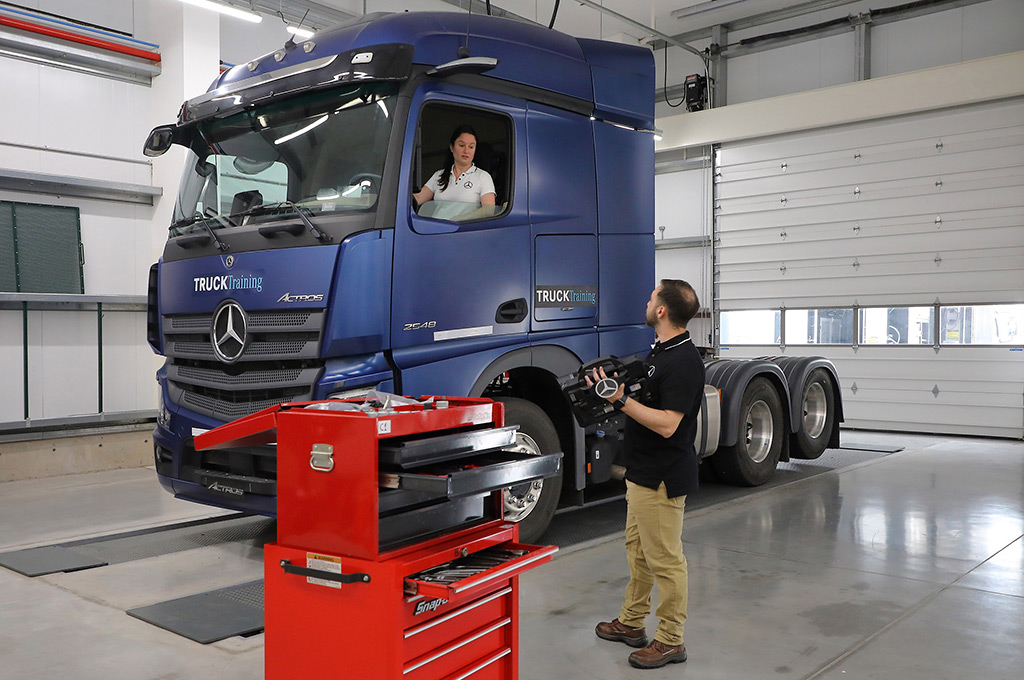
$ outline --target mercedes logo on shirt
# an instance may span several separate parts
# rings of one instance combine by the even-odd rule
[[[211,333],[212,345],[215,356],[223,363],[233,363],[239,359],[245,349],[247,329],[247,320],[245,312],[237,302],[231,301],[225,301],[214,314]]]

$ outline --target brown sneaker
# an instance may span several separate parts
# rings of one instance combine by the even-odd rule
[[[595,631],[598,637],[606,640],[615,641],[620,641],[632,647],[637,648],[644,647],[647,643],[647,636],[644,628],[635,628],[624,625],[616,618],[609,622],[601,622],[597,624]]]
[[[636,668],[649,669],[660,668],[670,663],[678,663],[687,661],[687,655],[684,645],[673,646],[667,645],[655,639],[649,645],[631,654],[628,658],[629,664]]]

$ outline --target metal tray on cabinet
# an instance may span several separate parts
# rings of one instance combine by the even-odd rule
[[[476,430],[402,441],[382,441],[379,446],[379,463],[386,465],[397,466],[405,469],[472,456],[488,451],[498,450],[514,445],[518,425],[505,427]]]
[[[501,451],[474,456],[470,460],[451,461],[418,468],[416,472],[398,471],[381,471],[379,475],[379,487],[389,489],[399,489],[424,492],[452,499],[480,494],[526,482],[553,476],[558,473],[562,456],[561,452],[542,455],[534,455],[518,452]]]
[[[485,591],[490,588],[539,565],[551,561],[553,554],[558,550],[557,546],[540,546],[506,542],[408,576],[404,578],[404,594],[446,599],[450,601]]]

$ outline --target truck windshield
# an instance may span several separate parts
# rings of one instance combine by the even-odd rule
[[[197,126],[178,193],[173,220],[177,227],[209,217],[220,218],[207,221],[214,228],[241,224],[243,220],[230,217],[250,210],[251,219],[267,220],[266,213],[295,216],[294,209],[284,205],[278,210],[252,210],[260,205],[291,202],[308,213],[370,210],[376,205],[395,107],[397,86],[389,83],[370,83],[305,95],[260,105],[221,119],[204,122]]]

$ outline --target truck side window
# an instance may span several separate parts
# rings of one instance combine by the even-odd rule
[[[419,143],[414,158],[412,190],[418,214],[423,217],[456,222],[480,221],[499,216],[508,211],[512,196],[512,122],[507,116],[475,108],[432,103],[422,108],[418,132]]]

